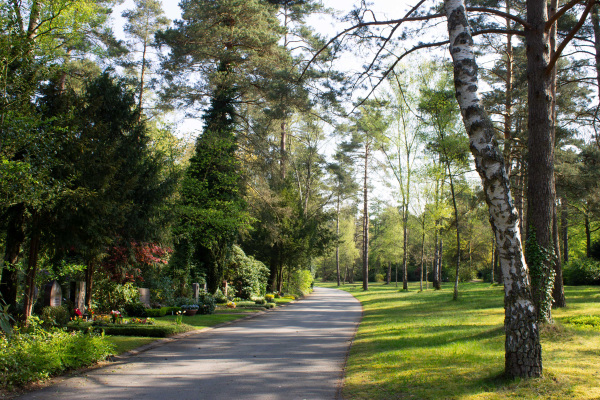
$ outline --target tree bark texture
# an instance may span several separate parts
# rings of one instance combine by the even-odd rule
[[[559,308],[566,307],[566,300],[564,292],[563,276],[560,252],[560,234],[558,224],[558,206],[555,204],[553,215],[553,242],[555,254],[554,266],[555,278],[552,294],[554,308]]]
[[[527,21],[532,28],[525,31],[527,62],[528,92],[528,176],[527,199],[527,239],[535,232],[537,247],[551,255],[553,250],[552,237],[552,228],[555,197],[554,176],[554,147],[553,72],[547,70],[552,52],[551,33],[546,27],[548,19],[547,0],[527,0]],[[551,315],[544,315],[544,294],[547,290],[546,286],[547,274],[554,269],[552,257],[547,257],[540,266],[532,264],[530,268],[539,269],[540,279],[535,279],[533,287],[534,299],[541,318],[551,320]]]
[[[340,279],[341,281],[340,272],[339,250],[339,223],[340,203],[340,199],[339,194],[337,200],[336,221],[336,235],[338,242],[336,242],[336,262],[337,282],[337,286],[340,286]]]
[[[23,203],[11,206],[7,211],[9,218],[7,229],[7,234],[5,242],[5,251],[2,268],[2,275],[0,281],[0,295],[9,306],[14,309],[17,301],[18,285],[16,265],[22,245],[25,240],[24,224],[25,222],[25,207]]]
[[[435,241],[434,248],[434,256],[432,270],[433,275],[432,280],[434,290],[441,290],[441,284],[439,280],[439,271],[438,273],[439,267],[439,245],[438,234],[439,236],[437,225],[438,225],[436,220],[435,234],[434,241]]]
[[[368,268],[369,232],[369,223],[368,200],[368,164],[369,150],[367,146],[365,146],[364,176],[363,197],[363,290],[368,290]]]
[[[408,249],[408,231],[407,233],[408,227],[408,204],[403,204],[403,216],[402,214],[403,221],[403,290],[408,290],[408,286],[407,265],[408,259],[407,255]]]
[[[502,154],[494,138],[494,126],[483,108],[478,92],[478,67],[475,59],[473,42],[466,14],[465,6],[463,0],[444,0],[445,10],[448,20],[448,28],[450,43],[450,52],[453,60],[456,95],[466,130],[469,136],[470,148],[475,160],[477,170],[481,178],[492,222],[494,226],[505,290],[505,373],[512,377],[536,377],[542,375],[542,361],[536,310],[533,302],[527,265],[524,257],[520,236],[518,215],[513,203],[510,191],[510,181],[505,168]]]

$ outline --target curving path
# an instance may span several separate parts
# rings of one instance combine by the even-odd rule
[[[303,300],[258,316],[207,332],[195,334],[163,345],[121,362],[112,363],[106,367],[67,379],[55,385],[20,397],[24,399],[187,399],[225,400],[337,399],[347,352],[362,314],[360,303],[351,295],[336,289],[315,288],[314,293]]]

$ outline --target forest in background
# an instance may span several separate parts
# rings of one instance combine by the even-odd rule
[[[34,312],[37,290],[54,279],[67,287],[71,281],[86,281],[86,306],[101,308],[111,304],[102,294],[149,287],[155,304],[166,304],[191,294],[191,283],[204,283],[211,294],[229,282],[231,297],[250,297],[271,292],[292,292],[313,276],[343,283],[357,280],[395,282],[422,281],[437,289],[442,281],[464,282],[477,278],[501,282],[502,259],[480,179],[474,177],[474,164],[455,89],[456,67],[448,57],[412,49],[446,45],[445,39],[427,44],[417,41],[433,26],[440,4],[420,14],[411,10],[403,20],[374,21],[363,3],[340,21],[339,35],[329,39],[306,22],[312,14],[330,12],[315,0],[181,1],[182,19],[168,22],[158,0],[135,0],[135,7],[124,13],[127,41],[117,40],[112,33],[110,11],[119,1],[64,0],[3,2],[0,6],[0,138],[0,237],[3,259],[0,293],[14,316],[25,319]],[[551,159],[552,178],[531,179],[531,152],[539,147],[530,139],[532,77],[525,38],[516,25],[531,29],[532,22],[523,20],[529,2],[507,1],[497,8],[472,0],[469,23],[477,34],[477,57],[488,60],[478,71],[487,88],[481,100],[494,122],[494,140],[502,154],[523,243],[536,216],[528,212],[550,199],[556,210],[546,208],[549,243],[532,245],[528,258],[552,266],[556,273],[541,271],[543,282],[582,284],[600,284],[599,198],[600,150],[597,132],[600,42],[599,7],[592,2],[570,1],[554,13],[555,64],[553,129]],[[204,122],[194,143],[183,140],[167,122],[169,112],[182,111]],[[337,71],[336,60],[350,52],[371,56],[357,75]],[[555,189],[532,189],[533,183],[545,182]],[[413,23],[395,38],[397,28]]]

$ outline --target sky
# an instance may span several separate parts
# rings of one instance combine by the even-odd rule
[[[377,20],[397,19],[403,16],[416,0],[373,0],[370,8]],[[192,139],[201,131],[202,125],[199,118],[191,119],[186,119],[182,112],[171,116],[169,120],[178,132],[178,136],[186,137]],[[343,29],[349,26],[349,24],[340,22],[329,16],[320,15],[312,17],[309,21],[316,31],[328,37],[332,37]],[[395,187],[394,180],[387,179],[380,167],[375,180],[374,196],[386,201],[391,200],[392,192],[399,190],[387,188],[383,181],[393,182],[391,186]],[[324,6],[337,11],[337,16],[341,17],[347,14],[356,5],[360,4],[360,0],[323,0]],[[114,28],[116,36],[120,39],[126,39],[122,27],[124,22],[121,13],[125,10],[133,7],[133,0],[127,0],[113,11]],[[347,55],[337,62],[336,67],[346,72],[362,70],[363,66],[367,61],[355,55]],[[181,15],[177,0],[162,0],[164,11],[167,17],[173,20],[178,19]],[[335,151],[335,142],[340,139],[331,134],[329,139],[324,146],[324,152],[330,157]],[[325,127],[326,131],[332,128]]]

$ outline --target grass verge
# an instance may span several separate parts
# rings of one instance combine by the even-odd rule
[[[399,291],[394,285],[372,284],[368,292],[363,292],[360,285],[348,285],[341,287],[360,300],[364,308],[364,315],[349,355],[343,392],[346,399],[526,399],[600,399],[599,371],[600,342],[597,329],[585,329],[566,322],[574,316],[600,315],[600,295],[597,287],[566,287],[567,308],[553,311],[556,324],[542,327],[544,376],[538,379],[524,380],[506,380],[502,376],[504,366],[503,291],[502,287],[479,283],[461,284],[459,301],[452,301],[452,285],[444,285],[442,290],[418,292],[418,285],[409,285],[409,292]],[[338,287],[333,284],[318,284],[327,287]]]

